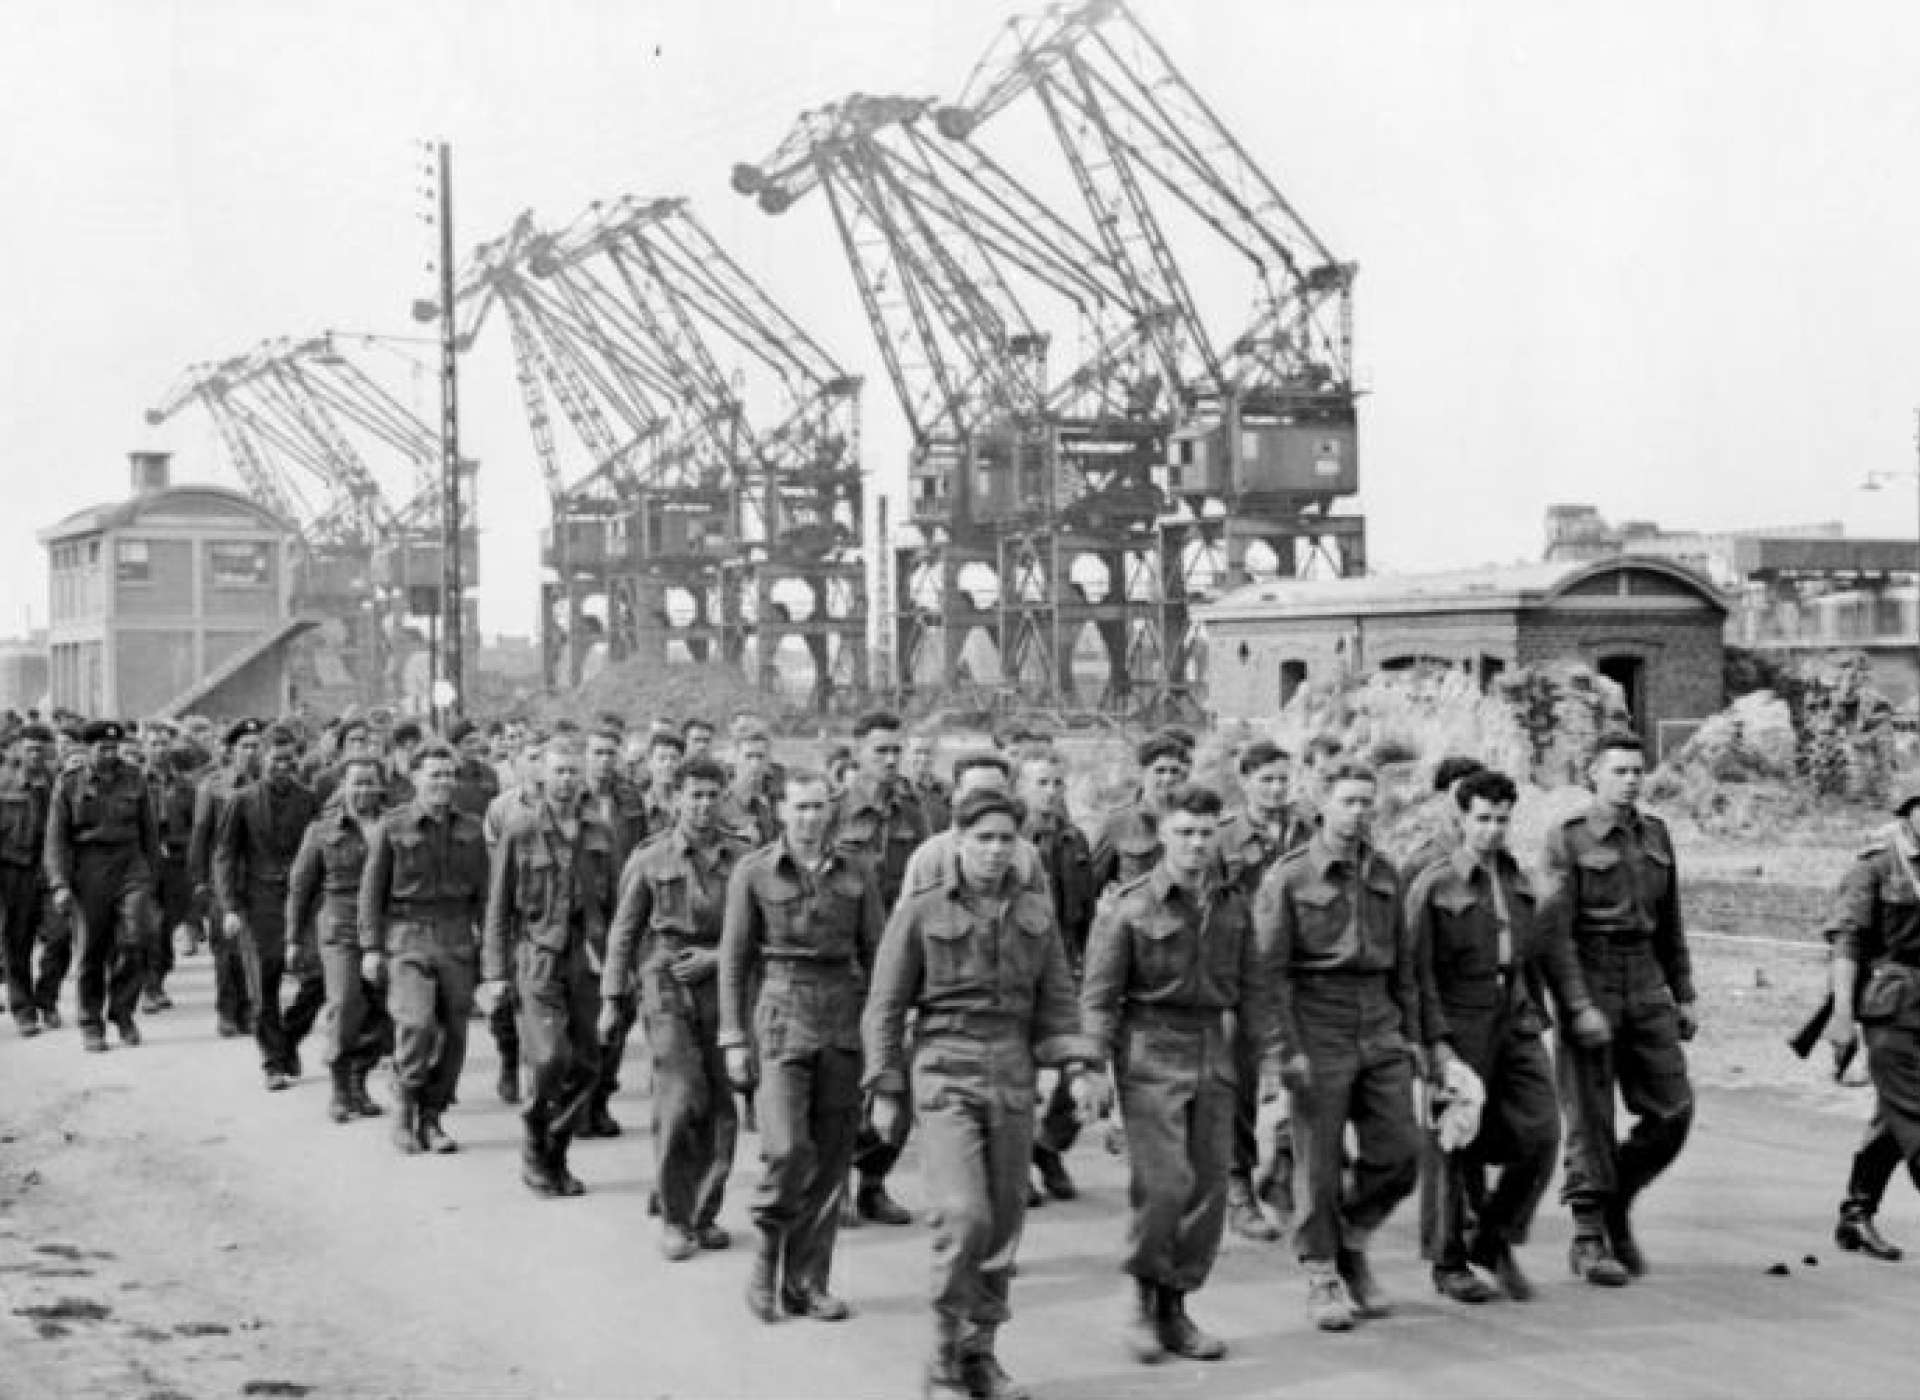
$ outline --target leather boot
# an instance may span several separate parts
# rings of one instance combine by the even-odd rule
[[[334,1124],[344,1124],[353,1120],[356,1116],[352,1102],[349,1072],[343,1062],[331,1066],[332,1092],[328,1108],[328,1116]]]
[[[370,1096],[367,1086],[369,1070],[365,1068],[357,1068],[350,1071],[350,1088],[351,1102],[354,1112],[361,1117],[375,1117],[382,1116],[386,1110]]]
[[[1903,1250],[1880,1234],[1875,1223],[1874,1212],[1869,1202],[1852,1198],[1842,1205],[1834,1233],[1835,1244],[1844,1251],[1861,1253],[1872,1259],[1888,1262],[1898,1262],[1903,1256]]]
[[[501,1103],[509,1105],[517,1105],[521,1099],[520,1072],[517,1060],[503,1059],[499,1071],[496,1087],[496,1094]]]
[[[523,1183],[534,1194],[545,1197],[555,1197],[562,1193],[552,1165],[552,1145],[544,1124],[529,1118],[523,1124],[522,1168],[521,1173]]]
[[[391,1140],[395,1149],[404,1155],[418,1155],[423,1149],[419,1134],[419,1108],[416,1100],[410,1092],[403,1089],[398,1091],[395,1118],[391,1131]]]
[[[574,1134],[570,1131],[561,1132],[557,1131],[549,1133],[550,1150],[548,1160],[560,1195],[564,1197],[576,1197],[587,1193],[584,1184],[571,1173],[568,1161],[568,1153]]]
[[[1227,1348],[1223,1340],[1204,1331],[1192,1321],[1185,1308],[1185,1293],[1163,1286],[1159,1291],[1158,1325],[1160,1340],[1169,1353],[1187,1359],[1214,1361],[1225,1356]]]
[[[429,1152],[442,1155],[458,1152],[458,1143],[445,1132],[441,1122],[441,1109],[427,1109],[423,1107],[419,1113],[418,1135],[422,1147]]]
[[[976,1400],[1030,1400],[1031,1392],[1012,1378],[1000,1364],[995,1353],[996,1328],[979,1325],[962,1349],[960,1370],[969,1394]]]
[[[762,1323],[774,1323],[780,1315],[776,1300],[782,1238],[777,1232],[763,1226],[758,1229],[758,1240],[746,1287],[747,1310]]]
[[[1151,1365],[1161,1360],[1165,1354],[1158,1321],[1159,1288],[1149,1281],[1135,1277],[1132,1281],[1132,1294],[1127,1307],[1123,1329],[1123,1342],[1135,1361]]]
[[[1613,1254],[1630,1277],[1638,1278],[1646,1274],[1648,1267],[1646,1260],[1635,1239],[1631,1228],[1630,1215],[1632,1195],[1620,1194],[1610,1201],[1604,1212],[1604,1223]]]
[[[972,1400],[973,1393],[962,1370],[959,1339],[959,1326],[953,1319],[937,1315],[934,1347],[925,1371],[922,1394],[925,1400]]]

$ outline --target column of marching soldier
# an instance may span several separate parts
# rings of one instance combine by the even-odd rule
[[[1645,758],[1633,737],[1603,738],[1591,764],[1592,803],[1550,830],[1538,885],[1506,849],[1515,784],[1471,760],[1445,760],[1434,777],[1454,824],[1396,869],[1372,843],[1376,774],[1317,737],[1297,760],[1263,740],[1236,755],[1242,808],[1191,782],[1192,736],[1167,729],[1139,746],[1139,790],[1087,839],[1066,809],[1067,765],[1046,739],[1021,734],[933,776],[933,742],[876,711],[822,772],[780,770],[757,720],[736,717],[731,766],[715,758],[713,725],[458,726],[443,744],[382,715],[334,723],[310,755],[286,725],[234,724],[217,771],[196,775],[174,730],[150,726],[141,767],[119,723],[17,731],[0,789],[0,885],[10,1006],[23,1035],[51,1027],[76,931],[78,1025],[87,1051],[140,1043],[137,1013],[164,1011],[171,928],[208,923],[221,1035],[253,1035],[269,1091],[293,1084],[308,1030],[322,1026],[333,1122],[387,1115],[366,1084],[380,1059],[393,1058],[392,1142],[401,1154],[445,1153],[470,1016],[484,1016],[502,1054],[498,1097],[523,1105],[522,1181],[540,1197],[579,1196],[570,1143],[621,1132],[609,1111],[629,1031],[639,1026],[650,1063],[660,1253],[676,1262],[731,1243],[719,1220],[743,1101],[757,1116],[762,1163],[745,1300],[757,1318],[849,1316],[829,1284],[838,1227],[911,1221],[887,1189],[909,1129],[917,1134],[935,1266],[928,1395],[1023,1395],[995,1356],[1026,1209],[1077,1194],[1065,1160],[1082,1126],[1117,1115],[1130,1168],[1125,1345],[1139,1361],[1225,1354],[1187,1312],[1228,1229],[1269,1242],[1290,1225],[1316,1327],[1341,1332],[1388,1309],[1368,1261],[1371,1234],[1419,1183],[1420,1245],[1438,1291],[1465,1304],[1533,1294],[1516,1255],[1563,1146],[1573,1274],[1613,1287],[1647,1271],[1630,1211],[1687,1139],[1693,1102],[1682,1047],[1697,1023],[1672,841],[1638,799]],[[1920,1156],[1920,788],[1911,789],[1843,886],[1833,936],[1836,1050],[1864,1030],[1877,1107],[1835,1230],[1843,1247],[1896,1260],[1873,1218],[1892,1172]]]

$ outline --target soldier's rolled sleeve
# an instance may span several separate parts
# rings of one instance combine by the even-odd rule
[[[1035,1061],[1042,1066],[1059,1066],[1078,1062],[1094,1068],[1105,1063],[1106,1054],[1083,1033],[1079,1003],[1075,993],[1072,973],[1058,928],[1052,926],[1047,937],[1041,976],[1035,991],[1031,1042]]]
[[[904,1024],[907,1012],[919,998],[924,972],[924,952],[917,918],[910,903],[904,902],[895,909],[884,931],[875,963],[872,986],[860,1021],[865,1071],[862,1086],[871,1094],[905,1095],[907,1088]]]
[[[1836,910],[1828,935],[1831,943],[1830,956],[1836,960],[1847,960],[1863,966],[1878,958],[1883,950],[1878,936],[1877,905],[1877,886],[1875,862],[1865,858],[1855,861],[1842,878],[1835,902]]]
[[[762,934],[760,906],[753,889],[753,869],[736,866],[728,883],[719,958],[719,1043],[723,1048],[746,1045],[745,1029],[751,1017],[746,1001],[752,965],[759,955]]]
[[[508,978],[512,936],[512,924],[517,896],[518,835],[508,832],[495,853],[488,883],[486,911],[481,943],[481,981],[500,981]]]
[[[1434,886],[1444,877],[1444,868],[1433,866],[1415,878],[1406,901],[1406,921],[1414,952],[1420,1009],[1417,1031],[1419,1042],[1428,1045],[1451,1039],[1452,1034],[1439,993],[1437,975],[1433,960],[1434,938],[1432,923],[1431,897]]]
[[[1254,903],[1255,941],[1271,998],[1269,1022],[1273,1053],[1282,1063],[1300,1052],[1301,1038],[1295,1009],[1292,979],[1292,947],[1294,938],[1292,905],[1281,876],[1282,867],[1276,866],[1262,881]]]
[[[1111,1058],[1117,1038],[1122,1004],[1130,974],[1132,941],[1130,930],[1117,902],[1109,901],[1094,918],[1086,947],[1081,997],[1082,1031],[1103,1058]]]
[[[288,890],[285,912],[286,938],[288,943],[309,951],[317,948],[318,939],[312,924],[322,878],[322,852],[317,823],[307,827],[289,871]]]
[[[606,957],[602,972],[601,993],[603,999],[616,1000],[630,995],[633,969],[638,965],[639,948],[651,917],[651,887],[642,868],[641,853],[636,851],[628,860],[621,876],[615,912],[608,932]]]
[[[386,953],[388,928],[388,906],[393,856],[387,827],[384,821],[376,826],[368,845],[368,851],[359,890],[358,907],[359,942],[363,952]]]

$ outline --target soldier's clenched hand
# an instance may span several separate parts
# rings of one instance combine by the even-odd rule
[[[727,1046],[724,1051],[725,1070],[729,1083],[737,1090],[743,1093],[750,1091],[754,1086],[752,1057],[746,1046]]]
[[[1679,1039],[1683,1041],[1691,1041],[1697,1033],[1699,1024],[1695,1002],[1680,1002],[1676,1007],[1678,1024],[1677,1031]]]
[[[1609,1043],[1612,1034],[1604,1013],[1590,1004],[1574,1014],[1570,1024],[1570,1034],[1576,1045],[1589,1050],[1597,1049]]]
[[[618,1031],[622,1017],[622,1009],[618,1001],[611,999],[603,999],[597,1019],[596,1028],[599,1039],[604,1043],[612,1040]]]
[[[483,1017],[490,1017],[495,1013],[506,990],[506,982],[501,979],[491,979],[480,983],[475,987],[473,998],[475,1007]]]
[[[717,973],[719,958],[717,950],[694,948],[686,948],[676,955],[669,965],[670,974],[682,984],[690,986],[706,980]]]
[[[63,917],[71,916],[74,906],[74,900],[71,890],[65,886],[59,886],[53,892],[52,897],[53,905],[57,913]]]
[[[310,956],[305,945],[294,941],[289,941],[285,946],[285,965],[288,972],[297,976],[308,972],[315,960]]]
[[[1312,1080],[1311,1064],[1305,1053],[1297,1053],[1282,1063],[1280,1070],[1281,1082],[1291,1094],[1302,1094],[1311,1090]]]
[[[1076,1106],[1077,1116],[1081,1124],[1089,1126],[1106,1117],[1111,1110],[1114,1094],[1110,1077],[1103,1072],[1083,1071],[1076,1075],[1070,1086],[1070,1093]]]
[[[905,1127],[905,1108],[902,1096],[883,1092],[874,1096],[869,1113],[871,1125],[876,1135],[885,1142],[892,1143],[897,1141]]]
[[[361,964],[361,976],[364,981],[376,985],[383,983],[385,976],[385,955],[377,951],[368,951],[363,953]]]
[[[238,940],[246,930],[245,920],[238,912],[227,912],[222,919],[222,929],[225,937],[231,940]]]

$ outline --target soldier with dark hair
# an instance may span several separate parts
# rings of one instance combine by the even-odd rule
[[[203,779],[197,787],[188,855],[188,873],[193,885],[195,906],[208,912],[210,927],[209,945],[214,966],[218,1034],[225,1039],[254,1032],[254,1010],[240,945],[227,934],[214,897],[213,863],[220,827],[230,802],[259,776],[261,722],[246,718],[230,726],[225,735],[226,765]]]
[[[1151,871],[1160,859],[1157,819],[1170,793],[1187,780],[1192,768],[1191,748],[1176,736],[1160,733],[1140,743],[1135,756],[1142,780],[1133,800],[1110,813],[1099,829],[1092,849],[1092,879],[1095,890],[1101,893],[1117,883],[1129,883]]]
[[[657,1191],[662,1218],[661,1253],[671,1261],[685,1260],[702,1249],[726,1248],[731,1238],[717,1222],[734,1154],[738,1117],[719,1044],[718,963],[728,881],[747,846],[717,822],[726,774],[715,761],[704,759],[687,762],[681,770],[674,827],[635,852],[623,871],[601,979],[599,1030],[603,1045],[629,1011],[636,990],[655,1073],[653,1104]]]
[[[293,732],[277,724],[264,734],[266,756],[263,777],[228,803],[217,838],[214,872],[224,934],[239,946],[255,1011],[255,1030],[267,1089],[284,1091],[301,1073],[298,1048],[325,1003],[324,979],[319,967],[303,967],[298,975],[296,997],[283,1013],[280,1000],[288,932],[285,921],[291,870],[309,824],[319,812],[318,800],[297,778],[297,747]]]
[[[44,1018],[50,1027],[58,1026],[57,997],[66,966],[55,947],[41,942],[46,889],[43,857],[53,782],[46,763],[52,744],[52,732],[40,724],[27,724],[15,732],[7,765],[0,775],[0,934],[9,1009],[22,1036],[38,1035]],[[40,945],[40,978],[35,981],[34,956],[36,944]]]

